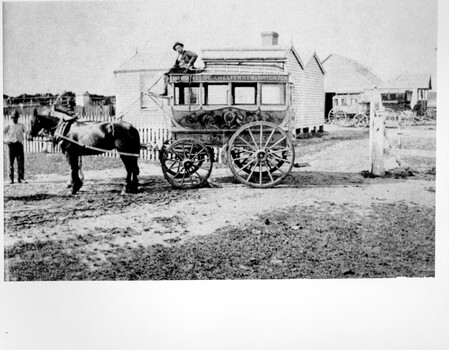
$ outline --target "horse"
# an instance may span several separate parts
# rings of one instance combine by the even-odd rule
[[[68,119],[63,117],[64,115],[55,116],[51,111],[45,111],[39,115],[36,108],[31,119],[31,124],[28,137],[32,138],[40,135],[44,132],[51,134],[54,143],[58,143],[62,151],[66,156],[68,162],[71,168],[71,185],[72,194],[76,194],[82,186],[84,182],[79,178],[80,164],[80,160],[82,156],[91,155],[97,155],[115,149],[117,150],[123,162],[127,172],[126,179],[126,183],[123,190],[124,193],[137,193],[139,169],[137,160],[140,152],[140,136],[138,130],[130,124],[122,121],[107,121],[103,122],[83,121],[79,121],[72,117]]]

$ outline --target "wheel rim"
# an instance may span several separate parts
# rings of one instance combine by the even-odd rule
[[[335,110],[334,108],[329,112],[328,116],[328,120],[329,124],[333,124],[343,126],[347,124],[347,117],[345,112],[341,110]]]
[[[274,124],[266,122],[254,122],[245,125],[236,132],[229,141],[228,158],[228,164],[235,178],[242,183],[252,187],[262,188],[274,186],[282,181],[290,172],[294,162],[294,148],[291,139],[283,129]]]
[[[177,188],[187,189],[200,187],[206,182],[212,170],[213,162],[209,149],[203,143],[190,139],[183,139],[173,143],[163,151],[161,158],[161,164],[164,176],[171,185]]]
[[[356,127],[366,127],[368,123],[367,116],[363,114],[357,114],[354,118],[353,126],[354,125]]]

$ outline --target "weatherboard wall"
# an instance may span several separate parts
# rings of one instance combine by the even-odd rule
[[[312,57],[306,65],[305,73],[305,82],[306,88],[303,89],[304,95],[303,94],[304,108],[304,122],[307,127],[311,127],[320,126],[324,124],[325,113],[324,112],[325,101],[324,78],[324,74],[315,57]]]
[[[150,100],[143,107],[141,97],[141,91],[145,91],[148,86],[142,86],[143,76],[149,76],[154,78],[152,79],[147,79],[146,85],[149,85],[161,76],[164,72],[158,71],[138,71],[134,72],[115,72],[116,98],[117,117],[124,115],[122,119],[136,126],[149,125],[156,127],[165,127],[165,123],[164,114],[159,106]],[[143,97],[147,99],[149,97]]]

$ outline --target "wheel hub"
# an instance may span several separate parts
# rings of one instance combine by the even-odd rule
[[[265,161],[267,158],[267,152],[264,150],[258,150],[255,155],[256,157],[259,162],[261,161]]]
[[[183,165],[185,169],[188,169],[192,167],[193,165],[193,161],[190,159],[186,159],[184,160],[183,161]]]

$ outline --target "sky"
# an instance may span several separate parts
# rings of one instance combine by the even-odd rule
[[[113,71],[133,56],[137,51],[155,53],[172,52],[173,43],[179,40],[185,44],[185,48],[201,54],[202,49],[214,47],[228,47],[257,46],[261,44],[260,32],[275,31],[279,34],[279,43],[283,45],[293,44],[300,54],[316,52],[323,61],[329,54],[338,54],[358,60],[385,81],[404,73],[431,73],[435,85],[436,75],[438,13],[437,0],[266,0],[262,1],[246,0],[188,0],[166,1],[151,0],[143,2],[117,1],[108,2],[104,1],[3,2],[3,90],[5,94],[16,96],[23,93],[58,93],[69,90],[81,94],[87,91],[91,93],[111,95],[115,93],[114,76]]]

